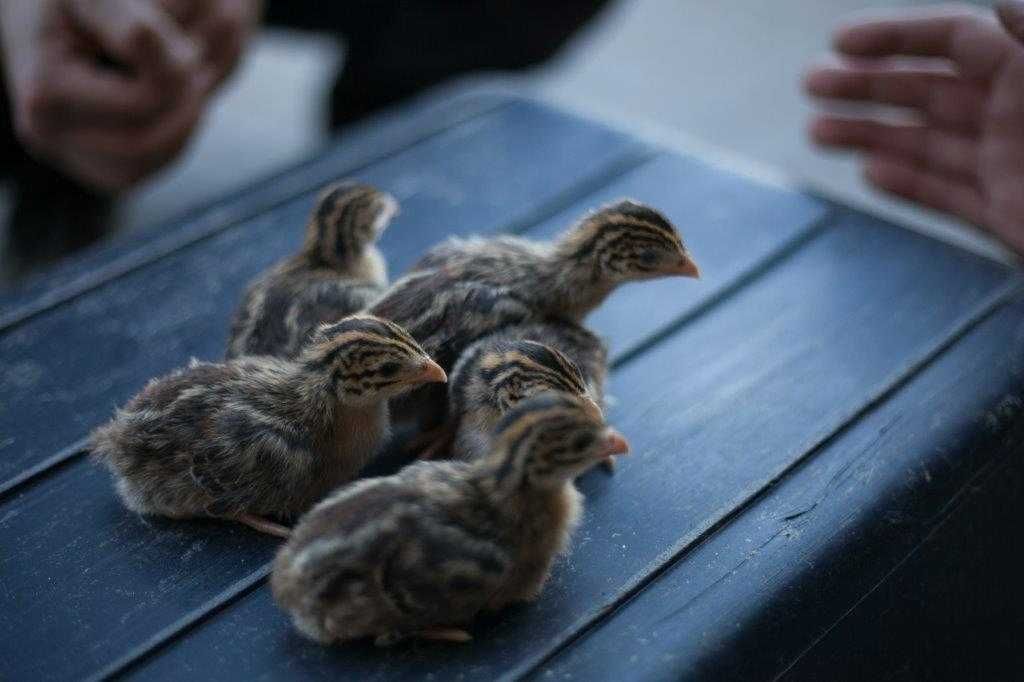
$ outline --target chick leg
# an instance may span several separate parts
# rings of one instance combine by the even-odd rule
[[[405,635],[393,631],[380,634],[374,640],[375,646],[382,648],[389,647],[399,643],[405,639]]]
[[[433,641],[442,641],[456,643],[462,643],[472,641],[472,636],[466,631],[458,628],[434,627],[408,633],[402,633],[393,631],[384,633],[377,636],[374,641],[375,645],[379,647],[389,647],[399,643],[409,638]]]
[[[412,440],[408,451],[417,453],[417,458],[427,460],[442,458],[449,449],[454,438],[454,431],[450,424],[444,424],[424,432]]]
[[[287,527],[257,516],[248,514],[242,514],[232,517],[234,520],[248,526],[258,531],[286,539],[290,537],[291,530]]]
[[[420,639],[436,641],[443,641],[457,643],[462,643],[472,641],[472,635],[465,630],[456,628],[437,627],[422,630],[412,633],[412,636]]]

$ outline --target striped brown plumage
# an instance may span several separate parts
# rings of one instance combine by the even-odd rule
[[[153,380],[107,424],[94,431],[91,443],[94,456],[112,471],[121,500],[133,511],[179,518],[202,516],[235,518],[251,524],[255,517],[295,518],[335,486],[352,479],[377,450],[389,427],[387,400],[421,383],[444,380],[445,374],[397,324],[367,316],[353,316],[321,327],[296,360],[250,356],[217,364],[198,361],[163,378]]]
[[[358,481],[339,489],[304,516],[276,558],[272,579],[273,594],[303,634],[324,643],[374,636],[379,644],[389,644],[408,636],[463,640],[469,637],[463,630],[479,611],[537,599],[547,579],[553,561],[566,547],[580,514],[581,497],[572,484],[572,479],[609,455],[626,452],[625,440],[590,412],[579,397],[548,393],[519,404],[496,427],[490,455],[472,462],[419,462],[392,476]]]
[[[450,456],[456,459],[471,460],[486,454],[491,431],[504,414],[520,402],[545,391],[557,391],[582,397],[597,417],[602,415],[605,376],[607,371],[607,350],[602,341],[580,325],[563,321],[547,321],[510,326],[486,336],[469,346],[453,367],[448,388],[448,408],[445,425],[437,430],[437,439],[430,448],[429,457]]]
[[[228,359],[248,355],[265,355],[294,358],[319,324],[334,321],[361,310],[382,294],[387,283],[386,265],[375,243],[397,211],[397,203],[392,196],[367,185],[346,181],[332,185],[323,191],[307,225],[304,243],[299,252],[281,261],[263,273],[249,285],[232,324],[227,353]]]
[[[552,243],[542,243],[510,236],[450,240],[434,248],[367,310],[403,325],[448,372],[466,348],[482,337],[506,326],[551,320],[579,323],[621,283],[667,276],[698,276],[698,270],[674,226],[655,209],[626,199],[605,206],[587,215]],[[423,428],[435,427],[444,420],[444,393],[429,389],[412,394],[395,408],[403,418],[416,418]]]

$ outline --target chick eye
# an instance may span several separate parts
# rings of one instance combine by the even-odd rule
[[[589,447],[594,441],[594,436],[591,434],[582,434],[584,435],[577,436],[572,446],[577,450],[583,450]]]
[[[383,364],[380,368],[380,373],[385,377],[389,377],[393,376],[400,370],[401,366],[399,363],[391,361]]]
[[[654,265],[658,260],[658,254],[653,250],[643,250],[639,255],[639,261],[644,265]]]

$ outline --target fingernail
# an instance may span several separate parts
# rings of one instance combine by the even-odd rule
[[[817,68],[806,73],[803,79],[803,85],[805,90],[811,92],[815,92],[825,88],[826,76],[820,69]]]
[[[830,121],[826,118],[819,116],[812,120],[808,128],[808,133],[814,143],[826,147],[834,147],[843,143],[843,137],[838,132]]]

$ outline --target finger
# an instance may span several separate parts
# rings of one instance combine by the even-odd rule
[[[161,169],[177,156],[187,146],[188,138],[183,136],[173,148],[168,149],[164,155],[155,157],[126,159],[118,156],[110,156],[83,150],[61,150],[59,157],[53,156],[57,165],[70,175],[87,185],[108,194],[116,194],[132,187]]]
[[[943,175],[958,176],[970,182],[976,182],[978,158],[978,139],[929,126],[889,124],[867,119],[853,119],[828,116],[820,116],[813,122],[810,136],[819,144],[832,147],[860,150],[889,156],[913,163]]]
[[[222,2],[209,4],[206,11],[196,22],[195,31],[206,48],[203,58],[205,66],[211,70],[210,87],[216,87],[231,73],[239,60],[256,20],[256,14],[251,0],[238,0],[234,2]]]
[[[67,5],[79,26],[85,30],[115,62],[171,80],[182,77],[194,67],[198,59],[198,50],[189,37],[177,26],[172,18],[152,3],[136,0],[68,0]]]
[[[965,75],[972,78],[989,78],[1008,57],[1011,41],[1000,28],[978,9],[939,7],[902,11],[898,16],[857,21],[839,29],[834,36],[834,45],[837,51],[845,55],[878,57],[897,55],[946,58],[952,60]]]
[[[1008,33],[1014,37],[1019,41],[1024,42],[1024,2],[1017,0],[1010,2],[1002,2],[997,5],[996,9],[997,15],[1001,23]]]
[[[146,124],[163,109],[163,96],[148,83],[77,60],[66,60],[57,68],[33,81],[34,88],[27,96],[31,113],[45,129],[60,129],[65,127],[90,126],[116,127]]]
[[[164,163],[177,154],[191,136],[201,117],[203,103],[200,97],[193,95],[148,125],[125,128],[75,128],[66,130],[58,139],[64,147],[114,159],[120,159],[129,165],[140,165],[146,168]]]
[[[136,173],[121,161],[82,152],[66,151],[53,162],[65,173],[87,187],[108,195],[114,195],[128,189],[141,179],[141,174]]]
[[[215,16],[200,25],[199,29],[204,35],[207,48],[204,58],[204,65],[212,71],[209,84],[211,88],[217,86],[230,74],[242,53],[244,39],[240,27],[231,23],[229,19],[219,16]]]
[[[162,8],[181,26],[187,29],[191,28],[204,11],[205,8],[216,3],[205,2],[201,0],[158,0]]]
[[[872,154],[865,163],[865,176],[871,184],[890,193],[934,209],[955,215],[978,225],[984,225],[985,211],[984,199],[979,189],[973,184],[943,176],[915,163],[881,154]]]
[[[1002,242],[1022,256],[1024,256],[1024,217],[1024,213],[1020,213],[1020,206],[1018,212],[1010,214],[999,214],[999,219],[994,219],[992,223],[985,227]]]
[[[116,133],[108,130],[65,130],[62,134],[45,139],[45,144],[36,148],[41,154],[84,183],[106,193],[114,193],[127,189],[166,165],[184,149],[200,119],[201,108],[195,106],[184,106],[165,114],[159,123],[140,130]]]
[[[902,68],[883,64],[874,66],[859,64],[817,68],[809,72],[805,79],[805,88],[812,96],[853,101],[862,101],[913,108],[919,110],[931,120],[941,125],[950,127],[977,129],[984,115],[988,91],[984,85],[949,74],[930,70]]]

